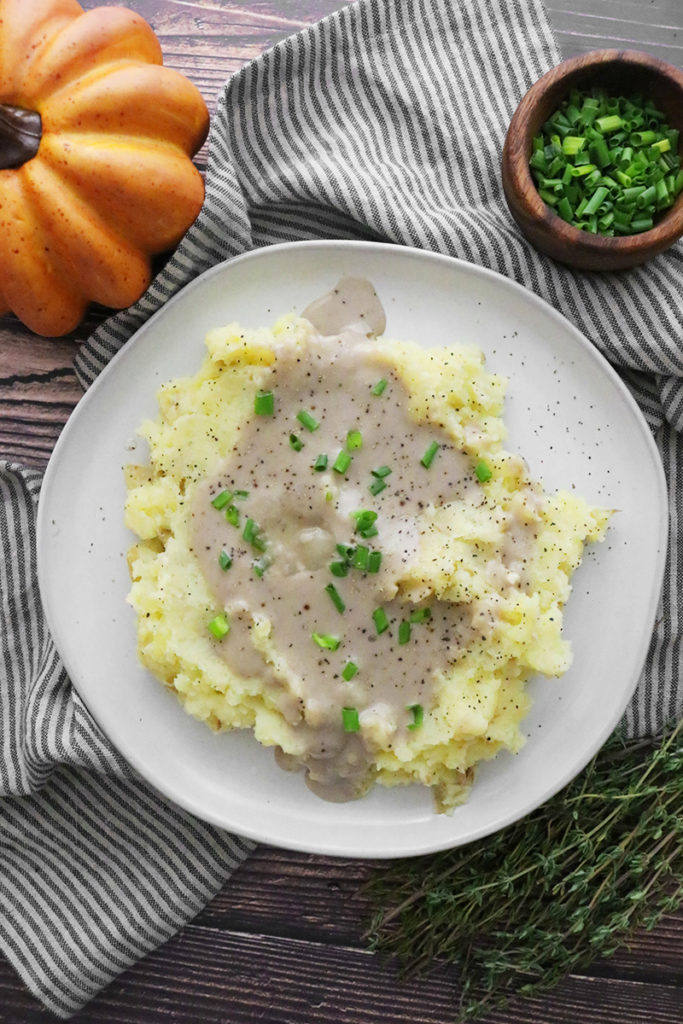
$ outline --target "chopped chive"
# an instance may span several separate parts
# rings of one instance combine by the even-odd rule
[[[368,569],[369,553],[369,548],[363,545],[358,545],[355,549],[352,557],[351,564],[353,567],[364,571]]]
[[[427,607],[416,609],[410,614],[409,621],[415,624],[425,622],[431,618],[431,609]]]
[[[330,570],[335,577],[340,578],[345,578],[348,574],[348,563],[344,561],[335,561],[329,564]]]
[[[371,510],[360,509],[351,513],[352,516],[356,521],[355,531],[364,536],[372,535],[367,532],[372,529],[378,517],[377,513]]]
[[[352,457],[345,451],[341,450],[338,455],[332,467],[335,472],[342,474],[346,473],[352,461]]]
[[[347,562],[351,560],[354,554],[355,550],[354,546],[349,545],[337,544],[336,547],[337,552],[344,558]]]
[[[270,559],[266,556],[253,562],[252,567],[255,574],[258,578],[263,578],[264,573],[271,563]]]
[[[492,472],[487,463],[481,459],[475,468],[475,474],[480,482],[485,482],[492,478]]]
[[[260,529],[253,519],[249,518],[246,521],[243,532],[243,537],[251,546],[260,551],[264,551],[266,546],[264,541],[260,536]]]
[[[235,490],[233,493],[234,498],[241,499],[246,499],[250,493],[245,490]]]
[[[420,461],[423,466],[429,470],[440,447],[439,443],[435,441],[430,444],[425,453]]]
[[[341,613],[345,612],[346,607],[345,603],[333,583],[331,583],[325,586],[325,591],[329,596],[336,609]]]
[[[362,436],[361,432],[356,429],[350,430],[347,434],[346,445],[348,451],[353,451],[361,449],[363,445]]]
[[[398,637],[398,643],[401,645],[408,643],[411,636],[411,624],[409,620],[404,620],[399,624]]]
[[[208,627],[209,630],[216,639],[221,639],[227,635],[230,629],[229,622],[224,614],[218,614],[209,622]]]
[[[292,432],[289,436],[289,442],[290,446],[293,450],[298,452],[301,451],[304,445],[300,438]]]
[[[254,411],[256,415],[271,416],[274,414],[274,395],[272,391],[258,391],[254,400]]]
[[[376,396],[381,396],[387,386],[388,382],[386,379],[380,379],[372,388],[372,394]]]
[[[344,732],[355,732],[359,731],[360,727],[358,709],[351,707],[344,707],[342,710],[342,721]]]
[[[239,527],[240,523],[240,515],[239,511],[235,506],[231,504],[226,509],[224,514],[227,521],[234,527]]]
[[[319,454],[316,459],[313,465],[314,471],[318,472],[322,472],[327,469],[328,461],[328,456],[325,454]]]
[[[319,422],[307,411],[302,409],[298,413],[296,417],[303,426],[310,432],[312,432],[319,428]]]
[[[313,633],[312,638],[317,645],[323,649],[335,651],[339,648],[341,642],[339,638],[326,634]]]
[[[378,535],[378,530],[377,526],[373,524],[362,531],[361,535],[365,540]]]
[[[624,126],[624,122],[620,116],[616,115],[607,115],[609,116],[600,117],[596,119],[595,123],[602,133],[610,133]]]
[[[334,496],[332,491],[328,490],[325,494],[325,500],[326,502],[330,502],[332,501]]]
[[[220,553],[218,558],[218,562],[220,567],[223,571],[227,571],[231,567],[232,563],[232,559],[230,555],[223,549]]]
[[[378,551],[372,551],[369,555],[368,559],[367,570],[370,573],[376,574],[380,569],[382,561],[382,552]]]
[[[615,96],[585,97],[575,89],[576,96],[567,98],[549,118],[532,142],[529,165],[542,199],[564,220],[578,229],[609,237],[634,234],[653,227],[656,215],[672,206],[683,188],[677,188],[676,172],[681,173],[681,157],[678,152],[679,134],[665,123],[665,115],[639,96]]]
[[[379,635],[386,631],[389,627],[389,621],[385,609],[380,606],[373,611],[372,615],[375,625],[378,636]]]
[[[221,510],[232,501],[233,493],[227,490],[224,490],[220,492],[212,499],[211,504],[216,510]]]
[[[414,730],[423,724],[424,715],[423,706],[418,703],[407,706],[407,710],[412,712],[413,716],[413,720],[412,723],[408,724],[408,729]]]
[[[384,465],[370,471],[374,477],[381,479],[391,474],[393,470],[388,466]]]
[[[386,489],[387,485],[383,479],[375,479],[371,484],[369,488],[370,493],[374,496],[376,496],[380,493],[385,489]]]
[[[353,662],[349,661],[344,668],[342,672],[342,676],[345,681],[349,681],[357,674],[358,670],[358,666]]]

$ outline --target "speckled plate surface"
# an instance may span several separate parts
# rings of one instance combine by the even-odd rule
[[[203,819],[270,844],[314,852],[381,858],[430,852],[482,837],[523,816],[565,785],[587,762],[615,726],[637,682],[647,650],[663,574],[667,533],[666,488],[658,454],[643,418],[614,371],[576,329],[540,299],[496,273],[442,256],[385,244],[332,241],[295,243],[261,249],[211,269],[172,299],[130,341],[80,402],[59,440],[47,470],[39,508],[38,551],[41,592],[52,633],[76,688],[105,733],[134,767],[156,788]],[[376,790],[351,804],[328,804],[308,792],[301,775],[282,772],[275,766],[272,751],[260,747],[249,732],[216,735],[183,712],[175,697],[142,668],[137,658],[133,610],[125,603],[129,585],[125,553],[133,539],[123,525],[123,464],[145,458],[134,432],[143,419],[156,413],[155,391],[169,377],[196,372],[203,355],[203,339],[207,329],[236,319],[251,327],[267,324],[289,309],[298,311],[348,273],[370,277],[387,309],[387,335],[431,346],[457,341],[481,346],[490,369],[509,376],[505,419],[509,429],[508,448],[523,455],[546,489],[574,488],[589,500],[616,509],[606,542],[589,550],[574,579],[574,591],[565,617],[565,633],[575,649],[572,669],[560,680],[533,679],[529,685],[535,703],[524,727],[529,740],[520,755],[503,754],[481,766],[468,803],[449,816],[434,815],[429,792],[419,787]]]

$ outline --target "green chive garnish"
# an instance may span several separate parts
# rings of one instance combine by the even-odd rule
[[[427,607],[416,609],[410,614],[409,621],[412,623],[421,623],[431,619],[431,609]]]
[[[475,474],[480,482],[487,482],[492,476],[492,472],[487,463],[482,459],[475,468]]]
[[[369,488],[370,493],[374,496],[376,496],[384,490],[387,486],[384,480],[380,479],[375,479],[371,484]]]
[[[313,633],[312,638],[317,645],[323,649],[335,651],[339,648],[341,641],[339,638],[326,634]]]
[[[232,563],[232,558],[224,549],[220,552],[218,560],[220,568],[224,571],[227,571],[231,567]]]
[[[389,466],[383,465],[371,471],[372,475],[377,478],[383,478],[391,474],[392,470]]]
[[[266,555],[251,564],[254,572],[257,577],[262,578],[264,573],[271,564],[271,560]]]
[[[272,391],[258,391],[254,400],[254,411],[256,415],[271,416],[274,414],[274,396]]]
[[[439,443],[434,441],[430,444],[425,453],[420,461],[423,466],[429,470],[440,447]]]
[[[319,428],[319,422],[306,410],[300,410],[296,417],[303,426],[310,432],[312,432]]]
[[[372,551],[369,555],[368,559],[367,570],[370,573],[375,573],[379,572],[382,560],[382,552],[378,551]]]
[[[230,503],[233,497],[233,492],[226,490],[220,492],[212,499],[211,504],[216,510],[221,510]]]
[[[378,635],[386,631],[389,627],[389,621],[385,609],[380,605],[372,614],[376,629]]]
[[[363,545],[358,545],[355,549],[351,563],[353,567],[364,571],[368,569],[369,548]]]
[[[398,637],[398,643],[402,645],[409,642],[411,635],[411,624],[409,620],[404,620],[399,624]]]
[[[292,432],[289,436],[289,442],[290,446],[293,450],[298,452],[301,451],[304,445],[300,438]]]
[[[617,115],[611,115],[595,119],[595,123],[602,133],[605,134],[610,133],[624,126],[622,118]]]
[[[238,527],[240,523],[240,515],[239,511],[235,506],[231,504],[226,509],[224,514],[227,521],[234,527]]]
[[[347,452],[341,450],[338,455],[332,467],[334,471],[341,474],[345,474],[351,464],[352,458]]]
[[[328,461],[328,456],[325,454],[319,454],[316,459],[313,465],[313,469],[317,472],[322,472],[327,469]]]
[[[245,490],[235,490],[233,493],[234,498],[241,499],[246,499],[250,493]]]
[[[360,727],[358,709],[345,706],[342,710],[342,718],[343,728],[345,732],[355,732],[359,731]]]
[[[355,531],[364,536],[370,535],[369,532],[373,527],[378,517],[377,513],[371,510],[359,510],[351,513],[356,522]]]
[[[358,671],[358,667],[353,661],[349,661],[345,667],[342,672],[342,676],[345,681],[349,681],[355,676]]]
[[[339,578],[347,577],[348,573],[348,564],[343,561],[335,561],[330,564],[329,568],[333,575]]]
[[[230,629],[229,622],[224,614],[218,614],[209,622],[208,626],[209,630],[216,639],[221,639],[227,635]]]
[[[349,545],[337,544],[336,547],[337,552],[347,561],[351,560],[354,554],[355,548]]]
[[[346,606],[341,596],[334,585],[331,583],[325,586],[325,590],[337,610],[342,614],[345,610]]]
[[[264,551],[266,546],[264,541],[260,536],[260,529],[253,519],[249,518],[246,521],[243,532],[243,537],[251,546],[260,551]]]
[[[413,719],[412,723],[408,724],[408,729],[414,730],[423,724],[424,713],[422,705],[418,703],[407,706],[407,710],[412,712],[413,716]]]
[[[356,429],[350,430],[347,434],[346,445],[348,451],[352,451],[361,449],[363,444],[362,439],[362,435],[360,431]]]
[[[376,396],[381,396],[387,386],[388,382],[386,379],[380,379],[372,388],[372,394]]]
[[[681,158],[678,151],[679,134],[665,123],[665,115],[655,107],[652,101],[641,97],[610,96],[602,89],[594,88],[591,95],[574,91],[546,121],[533,141],[529,164],[541,197],[556,213],[575,228],[607,237],[629,235],[652,229],[660,211],[670,208],[683,188],[683,179],[679,181]]]

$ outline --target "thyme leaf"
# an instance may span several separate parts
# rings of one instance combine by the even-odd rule
[[[371,948],[399,957],[406,977],[424,974],[436,961],[456,963],[460,968],[461,996],[457,1022],[470,1021],[518,996],[527,996],[551,989],[570,972],[587,967],[596,957],[610,957],[639,928],[649,929],[683,902],[683,725],[682,721],[661,739],[627,744],[617,733],[570,785],[523,820],[487,838],[431,856],[401,860],[378,869],[367,886],[375,912],[365,936]]]

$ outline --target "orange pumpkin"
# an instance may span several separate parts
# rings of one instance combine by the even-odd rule
[[[150,255],[173,247],[196,217],[204,198],[203,180],[190,160],[205,140],[208,128],[208,110],[198,90],[180,74],[162,66],[161,48],[151,28],[140,16],[125,8],[103,7],[84,12],[76,0],[0,0],[0,313],[11,310],[35,333],[55,336],[70,332],[80,321],[90,300],[120,309],[138,300],[150,281]]]

